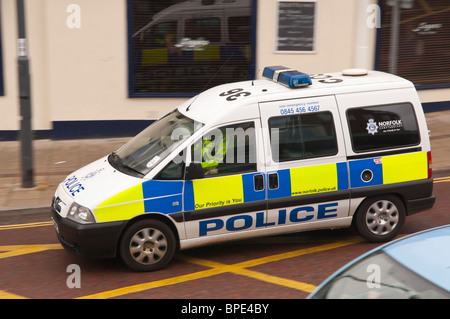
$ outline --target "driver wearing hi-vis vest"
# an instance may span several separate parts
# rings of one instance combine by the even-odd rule
[[[205,175],[217,174],[217,168],[219,164],[225,162],[225,156],[227,151],[228,143],[226,137],[223,136],[223,134],[217,134],[219,135],[204,136],[202,140],[201,165]],[[199,150],[199,143],[196,143],[194,147],[194,154]]]

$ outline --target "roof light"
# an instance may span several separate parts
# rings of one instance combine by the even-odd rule
[[[295,88],[307,86],[313,84],[308,74],[303,73],[296,70],[287,68],[283,66],[272,66],[265,68],[262,75],[267,78],[274,81],[289,87],[291,88]]]

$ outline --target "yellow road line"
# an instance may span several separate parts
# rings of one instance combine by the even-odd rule
[[[295,257],[307,254],[328,250],[345,246],[354,244],[363,241],[359,238],[353,238],[355,239],[350,239],[332,243],[307,248],[289,252],[279,254],[260,258],[251,260],[236,264],[236,266],[245,268],[252,267],[274,261],[278,261],[284,259]]]
[[[433,181],[435,183],[450,182],[450,177],[448,176],[446,177],[444,177],[434,178]]]
[[[167,286],[175,284],[208,277],[224,272],[218,268],[214,268],[208,270],[191,273],[189,274],[151,282],[125,287],[90,295],[84,296],[77,299],[103,299],[116,297],[121,296],[127,294],[139,292],[155,288]]]
[[[28,299],[25,297],[14,294],[6,292],[7,291],[0,290],[0,299]]]
[[[206,267],[210,267],[211,269],[171,278],[125,287],[86,296],[80,297],[80,299],[100,299],[118,297],[127,294],[135,293],[151,289],[204,278],[219,274],[230,272],[267,282],[307,292],[311,292],[315,289],[314,285],[309,284],[266,274],[259,272],[247,269],[246,268],[303,255],[328,250],[349,245],[362,241],[359,239],[351,239],[342,241],[294,251],[260,258],[231,265],[227,265],[212,261],[181,255],[176,256],[181,260]]]
[[[249,266],[240,266],[246,262],[232,265],[226,265],[219,263],[207,260],[185,256],[179,256],[178,259],[195,264],[218,269],[221,269],[223,273],[228,272],[237,274],[267,282],[307,292],[312,292],[316,287],[316,286],[305,283],[284,278],[246,269],[244,268]],[[258,262],[257,265],[262,264],[266,262]],[[289,258],[287,253],[284,259]],[[259,258],[260,261],[265,258]],[[274,261],[275,260],[271,260],[267,262]],[[281,256],[281,254],[276,256]]]
[[[61,249],[63,248],[60,244],[44,244],[42,245],[12,245],[0,246],[0,259],[1,259],[18,256],[26,254],[44,251],[48,250]]]
[[[22,224],[6,225],[2,225],[0,226],[0,230],[20,229],[23,228],[37,227],[48,226],[53,224],[54,223],[50,221],[48,222],[42,222],[28,223]]]
[[[286,287],[291,288],[305,292],[310,293],[317,287],[311,284],[301,282],[285,278],[274,276],[259,272],[241,268],[237,267],[237,270],[233,271],[235,273],[270,283]]]
[[[40,245],[6,245],[0,246],[0,260],[5,258],[18,256],[26,254],[56,249],[62,249],[62,246],[59,244],[44,244]],[[1,290],[0,291],[0,299],[28,299],[25,297],[21,296]]]

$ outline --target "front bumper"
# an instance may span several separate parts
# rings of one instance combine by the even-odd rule
[[[111,258],[116,256],[118,242],[122,231],[125,225],[125,221],[102,223],[84,224],[80,224],[66,218],[61,217],[52,206],[52,216],[58,239],[65,250],[77,255],[94,258]]]

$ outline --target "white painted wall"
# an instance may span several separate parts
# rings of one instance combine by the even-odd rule
[[[128,98],[128,76],[127,9],[125,0],[25,0],[28,43],[32,91],[32,125],[35,130],[52,129],[52,121],[118,120],[156,119],[186,99],[182,98]],[[367,28],[361,31],[360,26],[364,19],[361,15],[368,4],[377,2],[373,0],[317,0],[316,53],[275,53],[277,0],[258,0],[257,48],[256,53],[257,77],[260,78],[264,66],[281,64],[310,73],[333,72],[366,64],[370,69],[374,64],[376,30]],[[16,42],[17,34],[16,0],[1,0],[2,40],[5,96],[0,97],[0,130],[19,130],[19,109]],[[419,91],[422,102],[450,100],[450,89]],[[81,8],[81,27],[72,29],[67,26],[67,18],[73,13],[65,11],[73,2]]]

